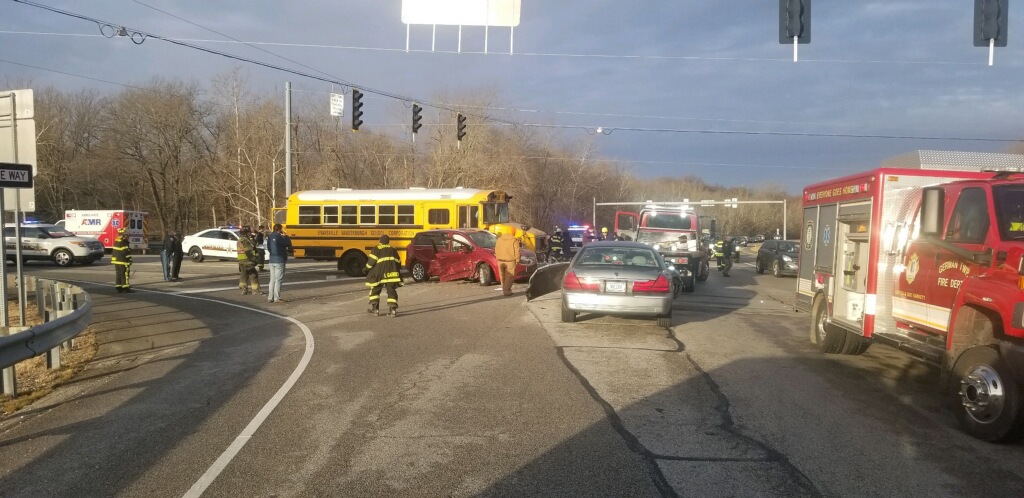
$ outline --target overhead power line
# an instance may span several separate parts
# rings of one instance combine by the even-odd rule
[[[626,131],[656,133],[746,135],[843,138],[932,140],[994,142],[1005,143],[1021,142],[1021,139],[1009,139],[966,137],[946,137],[899,135],[782,132],[653,128],[589,126],[575,125],[557,125],[537,123],[523,123],[491,116],[467,113],[460,107],[430,102],[403,96],[383,90],[361,85],[328,75],[322,76],[204,47],[183,41],[131,28],[115,23],[59,9],[27,0],[11,0],[15,2],[98,24],[105,37],[108,29],[113,35],[128,36],[137,44],[142,44],[146,39],[151,38],[211,54],[332,84],[360,89],[361,91],[408,102],[416,102],[423,106],[470,115],[485,122],[498,123],[516,127],[530,127],[556,129],[575,129],[608,135],[615,131]]]

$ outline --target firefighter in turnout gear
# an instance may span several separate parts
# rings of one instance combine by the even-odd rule
[[[115,268],[115,288],[118,293],[134,292],[130,288],[130,278],[132,258],[127,234],[125,228],[119,228],[117,231],[118,234],[115,240],[112,248],[111,261]]]
[[[397,317],[398,298],[397,287],[404,284],[400,275],[400,259],[396,250],[390,246],[390,239],[388,235],[382,235],[379,239],[379,243],[368,256],[368,260],[364,272],[366,276],[366,285],[370,287],[368,312],[373,315],[380,316],[379,303],[382,290],[386,289],[389,310],[388,317]]]
[[[560,228],[556,226],[550,239],[550,243],[549,245],[551,253],[550,260],[553,261],[559,262],[563,260],[563,233]]]
[[[244,295],[255,294],[262,295],[256,265],[259,261],[256,246],[251,236],[251,229],[247,226],[242,226],[238,234],[239,238],[237,242],[237,254],[239,266],[239,287]]]

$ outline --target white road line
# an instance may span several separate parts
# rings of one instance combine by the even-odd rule
[[[230,306],[279,318],[292,322],[302,330],[305,340],[304,353],[299,363],[285,382],[220,456],[214,462],[183,496],[187,498],[195,498],[201,496],[245,445],[288,393],[304,372],[310,362],[315,346],[315,342],[310,329],[303,323],[293,318],[242,305],[208,298],[183,295],[179,295],[175,297],[211,302],[223,305]],[[143,289],[138,291],[169,295],[175,295],[167,292]],[[80,282],[95,285],[95,282]]]
[[[179,295],[199,294],[235,290],[241,289],[237,285],[230,287],[206,288],[196,289],[192,289],[177,291],[162,291],[168,294]],[[290,282],[282,282],[283,286],[297,285],[312,284],[316,283],[318,284],[326,282],[363,279],[363,277],[340,277],[342,278],[337,278],[322,280],[317,280]]]
[[[310,362],[314,349],[314,339],[309,328],[301,322],[293,318],[245,306],[204,298],[188,296],[179,296],[186,298],[212,301],[285,319],[297,325],[302,331],[305,337],[306,343],[303,356],[293,372],[281,387],[256,415],[228,447],[182,497],[188,498],[200,497],[245,445],[297,382]]]

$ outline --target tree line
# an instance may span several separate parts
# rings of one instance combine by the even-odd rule
[[[238,70],[219,76],[205,88],[196,83],[158,79],[111,94],[90,90],[67,92],[52,88],[35,91],[37,136],[36,218],[47,221],[61,219],[67,209],[129,209],[149,212],[150,236],[156,238],[172,229],[188,233],[223,224],[270,224],[271,208],[285,206],[285,159],[283,98],[256,94]],[[467,187],[503,189],[514,197],[510,207],[512,219],[548,231],[555,225],[589,222],[593,215],[593,202],[700,199],[782,200],[788,196],[779,188],[719,188],[693,176],[643,179],[613,161],[600,158],[591,138],[567,144],[532,128],[496,125],[484,118],[470,116],[468,136],[457,146],[455,126],[424,126],[413,143],[406,125],[403,134],[350,131],[348,125],[327,114],[325,103],[309,101],[293,107],[293,190],[344,188],[362,189]],[[773,233],[782,227],[782,209],[743,204],[738,208],[699,208],[702,213],[715,217],[721,230],[736,234]],[[789,197],[789,235],[798,238],[799,198]],[[597,225],[610,227],[615,208],[598,207]],[[444,110],[426,121],[455,123]],[[484,97],[474,102],[458,102],[481,110],[489,105]]]

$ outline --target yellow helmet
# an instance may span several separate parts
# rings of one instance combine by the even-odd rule
[[[606,227],[602,227],[602,230],[601,228],[602,233],[608,233],[608,228]]]
[[[126,229],[122,227],[120,228],[118,228],[117,231],[118,234],[122,234],[126,233]]]

